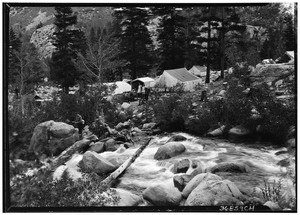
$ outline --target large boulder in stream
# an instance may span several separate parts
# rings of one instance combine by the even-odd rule
[[[164,145],[158,148],[157,152],[155,153],[154,158],[157,160],[161,160],[170,158],[178,155],[182,153],[186,150],[185,146],[182,143],[178,142],[169,142]]]
[[[178,161],[174,164],[173,171],[174,174],[181,173],[186,173],[190,166],[190,160],[188,159],[183,159],[179,161]]]
[[[217,181],[221,181],[222,179],[221,177],[210,173],[201,173],[192,178],[187,184],[183,190],[182,195],[185,198],[187,198],[190,194],[200,183],[200,182],[204,181],[208,181],[212,180]]]
[[[166,182],[161,184],[149,186],[143,193],[143,198],[151,203],[156,206],[178,206],[180,203],[182,199],[181,193],[174,185],[172,181],[168,181]]]
[[[79,138],[78,130],[71,125],[67,124],[63,122],[56,122],[52,120],[38,124],[35,128],[30,142],[29,151],[34,153],[40,155],[47,152],[52,154],[57,155],[76,142]]]
[[[105,149],[105,143],[103,142],[94,142],[96,143],[91,143],[89,149],[87,150],[92,151],[99,153],[103,152]]]
[[[174,142],[183,141],[187,140],[187,138],[181,135],[177,134],[178,135],[173,135],[172,138],[171,136],[167,142]]]
[[[207,180],[203,179],[199,184],[190,194],[187,199],[185,203],[185,206],[208,206],[231,205],[243,205],[242,201],[239,199],[244,199],[243,195],[235,185],[234,183],[228,180],[222,180],[224,181],[216,180]]]
[[[115,170],[116,168],[117,167],[103,157],[95,152],[91,151],[88,151],[83,154],[82,163],[82,167],[87,170],[90,171],[100,174],[104,174],[109,173]]]
[[[211,171],[212,173],[221,172],[226,172],[239,173],[243,173],[247,172],[247,168],[246,165],[240,164],[231,163],[227,162],[223,162],[218,164],[213,167],[212,167]]]
[[[175,187],[180,191],[182,191],[186,186],[190,180],[194,177],[193,175],[183,174],[181,175],[175,175],[173,178],[173,182]]]
[[[118,188],[117,188],[113,190],[115,190],[118,197],[120,198],[117,204],[117,206],[138,206],[138,205],[142,200],[142,198],[137,195],[134,194],[126,190]]]
[[[251,133],[252,132],[248,129],[240,125],[230,129],[228,133],[229,137],[230,140],[234,142],[238,142],[244,140],[246,138],[250,137]]]

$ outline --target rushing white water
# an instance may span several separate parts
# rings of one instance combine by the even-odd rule
[[[250,147],[244,144],[237,144],[231,143],[225,140],[211,140],[203,138],[195,137],[191,135],[183,133],[177,133],[186,137],[188,140],[180,142],[187,148],[185,152],[172,158],[158,161],[154,159],[154,156],[160,146],[164,145],[170,137],[154,137],[150,143],[135,161],[126,171],[119,180],[119,184],[117,186],[140,194],[143,190],[152,185],[156,185],[165,181],[172,180],[175,174],[171,171],[174,164],[177,161],[187,158],[192,162],[198,162],[203,168],[205,172],[210,171],[211,168],[217,164],[223,162],[230,162],[240,164],[245,164],[247,167],[247,173],[236,173],[229,175],[229,179],[240,184],[247,184],[248,186],[259,187],[263,187],[264,180],[270,181],[274,179],[278,181],[281,175],[287,172],[287,168],[277,165],[278,161],[287,158],[288,154],[275,155],[276,152],[287,149],[283,148],[276,149],[274,148],[262,149]],[[214,142],[217,146],[210,147],[206,150],[203,150],[203,144],[198,143],[209,143]],[[291,183],[291,180],[283,181],[285,186]],[[194,170],[191,165],[187,172],[189,174]],[[127,149],[127,153],[131,154],[131,151],[136,149]]]

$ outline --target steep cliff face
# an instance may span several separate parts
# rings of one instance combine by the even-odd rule
[[[30,42],[34,44],[38,49],[38,51],[42,58],[50,57],[55,47],[52,44],[53,33],[55,32],[55,27],[54,23],[55,19],[54,12],[55,14],[55,7],[11,7],[9,15],[9,26],[13,28],[18,35],[21,32],[31,37]],[[77,15],[78,22],[77,27],[81,29],[86,32],[89,32],[91,27],[98,28],[98,27],[103,28],[107,23],[112,21],[112,13],[113,9],[109,7],[72,7],[74,14]]]

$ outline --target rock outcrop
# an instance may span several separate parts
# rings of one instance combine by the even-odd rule
[[[73,144],[79,139],[78,130],[71,125],[67,124],[63,122],[56,122],[52,120],[38,124],[35,128],[30,142],[29,151],[33,152],[38,155],[45,153],[50,153],[54,155],[57,155],[67,148]]]
[[[83,154],[82,163],[82,165],[85,171],[86,170],[91,171],[100,174],[104,174],[109,173],[115,170],[117,168],[113,164],[100,155],[95,152],[89,151],[88,151]]]
[[[164,183],[148,187],[143,193],[143,198],[156,206],[178,206],[180,202],[182,199],[181,192],[174,186],[172,181],[169,181]]]
[[[182,143],[178,142],[170,142],[158,148],[157,152],[155,153],[154,158],[157,160],[161,160],[170,158],[178,155],[182,153],[186,150],[185,146]]]

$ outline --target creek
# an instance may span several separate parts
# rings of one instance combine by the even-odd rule
[[[121,176],[118,180],[115,186],[119,188],[123,188],[141,196],[143,190],[152,185],[156,185],[172,179],[176,174],[172,173],[172,168],[177,161],[187,158],[191,162],[200,164],[204,172],[210,172],[212,167],[219,163],[226,162],[247,165],[247,173],[217,173],[224,179],[228,179],[235,183],[241,189],[252,189],[256,187],[263,188],[266,180],[269,184],[281,180],[283,190],[293,189],[292,180],[288,177],[283,177],[288,171],[287,167],[282,167],[277,164],[280,160],[290,157],[287,153],[276,155],[276,152],[285,151],[285,147],[278,148],[271,146],[263,146],[256,143],[251,144],[247,143],[232,143],[226,140],[203,138],[194,136],[184,133],[175,133],[188,138],[184,141],[180,141],[186,148],[185,152],[177,156],[163,160],[155,160],[154,156],[159,147],[166,143],[172,134],[165,136],[154,136],[150,143],[135,161]],[[126,149],[123,153],[124,156],[130,156],[136,151],[138,147]],[[194,169],[191,164],[186,174],[191,173]],[[207,144],[212,147],[202,147]],[[291,190],[288,192],[296,192]],[[177,173],[179,175],[184,173]]]

